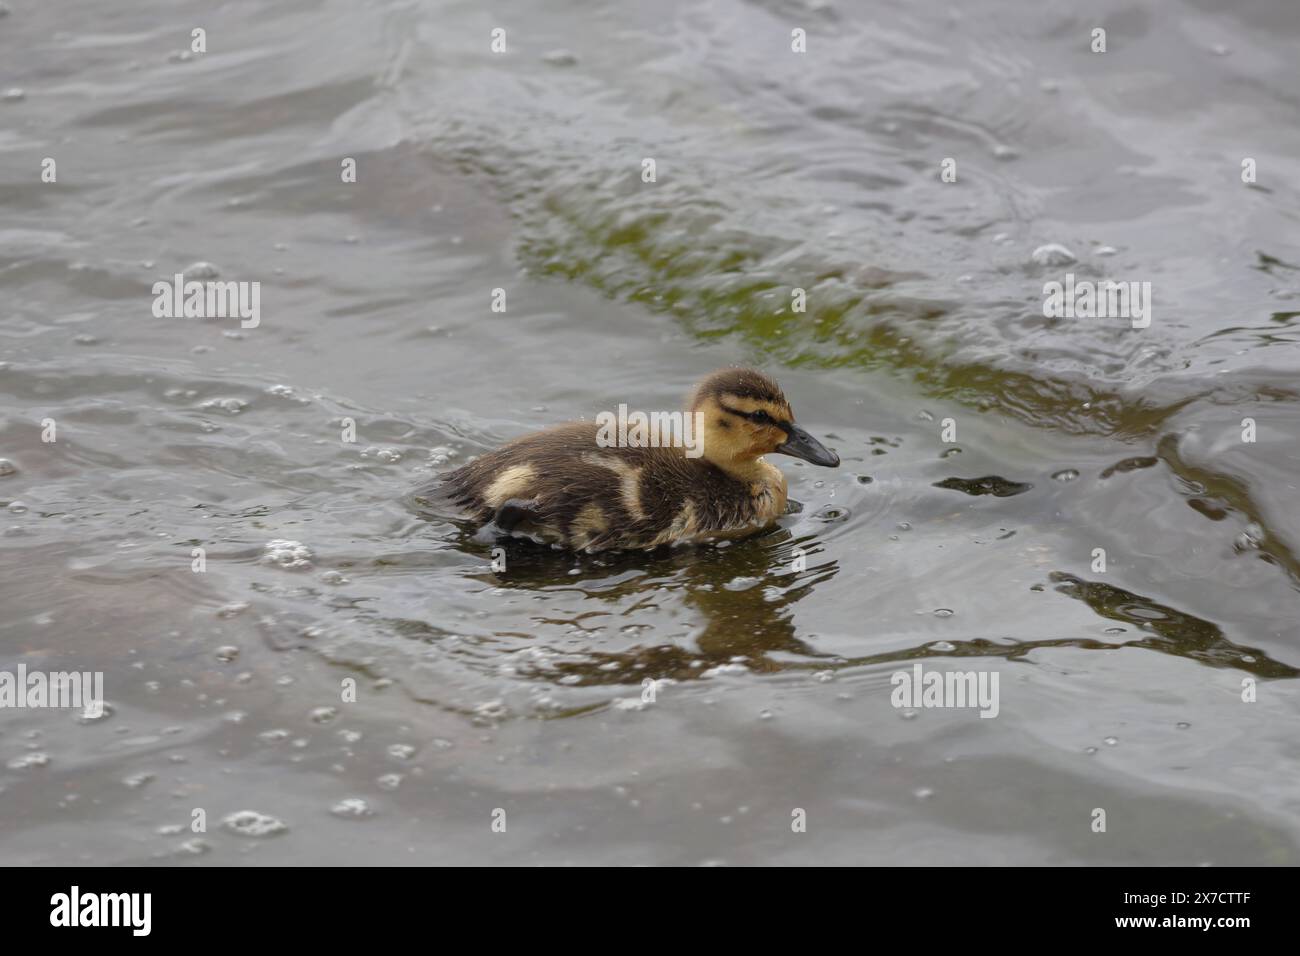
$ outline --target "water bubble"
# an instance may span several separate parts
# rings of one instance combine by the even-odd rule
[[[1119,742],[1118,738],[1111,736],[1104,738],[1103,743],[1109,746],[1116,746]]]
[[[930,643],[929,648],[934,651],[947,653],[953,651],[957,648],[953,643],[946,641],[939,641]]]
[[[390,745],[387,749],[387,754],[392,758],[405,761],[413,757],[416,752],[416,748],[412,745],[399,743]]]
[[[231,832],[241,836],[260,838],[272,836],[286,832],[288,828],[284,822],[272,816],[253,810],[240,810],[232,813],[223,818],[222,825]]]
[[[934,795],[934,789],[926,787],[922,787],[913,791],[913,795],[919,800],[926,800]]]
[[[1055,480],[1065,482],[1071,481],[1079,477],[1079,471],[1072,469],[1065,469],[1054,473],[1051,477]]]
[[[1235,539],[1234,546],[1238,552],[1260,548],[1262,542],[1264,538],[1264,530],[1257,522],[1250,522]]]
[[[1098,752],[1098,748],[1094,746],[1090,746],[1084,749],[1084,753],[1088,755],[1093,755]]]
[[[392,791],[398,789],[404,778],[402,774],[394,773],[390,773],[379,776],[375,783],[382,789]]]
[[[238,414],[244,409],[248,407],[248,402],[237,398],[229,397],[230,398],[212,399],[202,403],[199,408],[206,409],[220,409],[232,415]]]
[[[49,765],[50,759],[48,755],[38,751],[30,753],[12,759],[5,765],[10,769],[19,770],[37,767],[44,767]]]
[[[220,271],[213,263],[206,261],[196,261],[183,270],[183,276],[186,281],[197,280],[211,280],[219,277]]]
[[[364,799],[355,797],[341,800],[332,807],[330,812],[336,816],[352,819],[366,818],[374,815],[374,811],[369,806]]]
[[[1177,729],[1183,730],[1188,729],[1192,726],[1189,722],[1178,722],[1176,725]]]
[[[337,708],[330,706],[324,706],[313,709],[310,713],[310,718],[314,723],[321,724],[326,724],[337,718],[338,712]]]
[[[105,720],[115,712],[115,708],[106,701],[98,701],[98,707],[93,708],[89,706],[78,712],[76,716],[78,723],[85,724],[93,724]]]
[[[25,99],[25,92],[22,88],[14,87],[5,90],[3,94],[3,100],[7,102],[17,102]]]
[[[273,564],[285,569],[302,569],[311,567],[310,560],[313,556],[312,552],[300,542],[284,539],[276,539],[266,543],[260,562],[264,564]]]
[[[955,612],[953,610],[945,608],[941,608],[933,610],[933,616],[943,618],[945,618],[953,616]]]
[[[1056,243],[1049,243],[1037,247],[1031,254],[1031,259],[1035,264],[1053,266],[1070,264],[1077,261],[1075,254],[1063,245]]]
[[[154,773],[144,772],[131,775],[123,779],[123,783],[129,788],[134,789],[139,789],[156,779]]]
[[[6,477],[17,473],[18,469],[14,463],[8,459],[0,458],[0,477]]]
[[[216,659],[221,662],[226,663],[234,661],[239,656],[239,647],[232,645],[225,645],[216,649],[215,654]]]

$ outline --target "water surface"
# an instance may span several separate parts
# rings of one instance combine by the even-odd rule
[[[110,714],[89,723],[66,711],[0,712],[0,861],[7,863],[1294,864],[1300,861],[1298,391],[1300,129],[1295,86],[1300,10],[1285,0],[1032,5],[808,2],[514,3],[432,2],[10,3],[1,21],[0,274],[0,453],[15,469],[0,478],[0,669],[103,670]],[[737,361],[763,366],[782,382],[801,421],[844,458],[835,472],[781,459],[803,511],[766,535],[726,547],[583,558],[512,546],[497,574],[489,544],[410,506],[411,489],[525,430],[615,407],[674,409],[698,375]],[[152,284],[202,261],[224,279],[261,282],[262,321],[154,318]],[[1064,274],[1153,283],[1152,321],[1044,318],[1042,286]],[[890,675],[919,661],[927,668],[996,671],[1000,714],[892,707]],[[282,823],[261,837],[238,825],[247,809]],[[1074,261],[1040,265],[1033,252],[1054,242]],[[194,27],[206,29],[207,53],[188,53]],[[1090,52],[1093,27],[1107,29],[1107,53]],[[790,52],[793,28],[807,30],[808,53]],[[793,287],[808,291],[807,313],[790,310]],[[43,158],[57,160],[57,182],[41,183]]]

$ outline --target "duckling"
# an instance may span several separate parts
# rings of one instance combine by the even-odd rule
[[[443,476],[435,493],[465,509],[480,523],[492,522],[503,532],[578,551],[650,550],[660,546],[748,536],[770,525],[787,510],[787,482],[781,471],[762,457],[771,453],[786,454],[826,468],[839,466],[839,457],[797,424],[780,386],[763,373],[747,368],[726,368],[706,376],[695,388],[686,409],[700,433],[690,440],[688,428],[666,447],[611,447],[610,433],[595,422],[573,422],[523,436]]]

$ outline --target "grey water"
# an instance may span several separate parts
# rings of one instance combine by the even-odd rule
[[[554,2],[6,0],[0,20],[0,459],[0,671],[102,671],[107,707],[97,720],[70,709],[0,708],[0,864],[1297,864],[1300,860],[1300,391],[1300,103],[1296,91],[1300,7],[1288,0],[938,3],[744,0]],[[496,571],[492,543],[410,506],[410,489],[524,431],[613,408],[674,409],[700,374],[739,362],[773,373],[804,423],[844,459],[834,472],[779,458],[803,511],[743,543],[636,555],[577,556],[511,547]],[[998,675],[999,712],[894,705],[894,675],[916,666]],[[155,285],[176,275],[260,284],[259,320],[155,315]],[[1151,283],[1150,321],[1044,315],[1044,285],[1074,279]]]

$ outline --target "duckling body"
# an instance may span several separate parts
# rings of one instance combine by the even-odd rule
[[[666,447],[611,446],[597,422],[573,422],[524,436],[457,469],[442,478],[438,493],[465,509],[479,522],[494,522],[500,530],[575,550],[640,549],[749,535],[768,526],[786,511],[787,487],[783,473],[761,455],[780,451],[833,467],[839,459],[794,423],[787,403],[774,381],[750,369],[725,369],[710,376],[698,385],[688,409],[702,425],[702,440],[694,458],[682,444]]]

